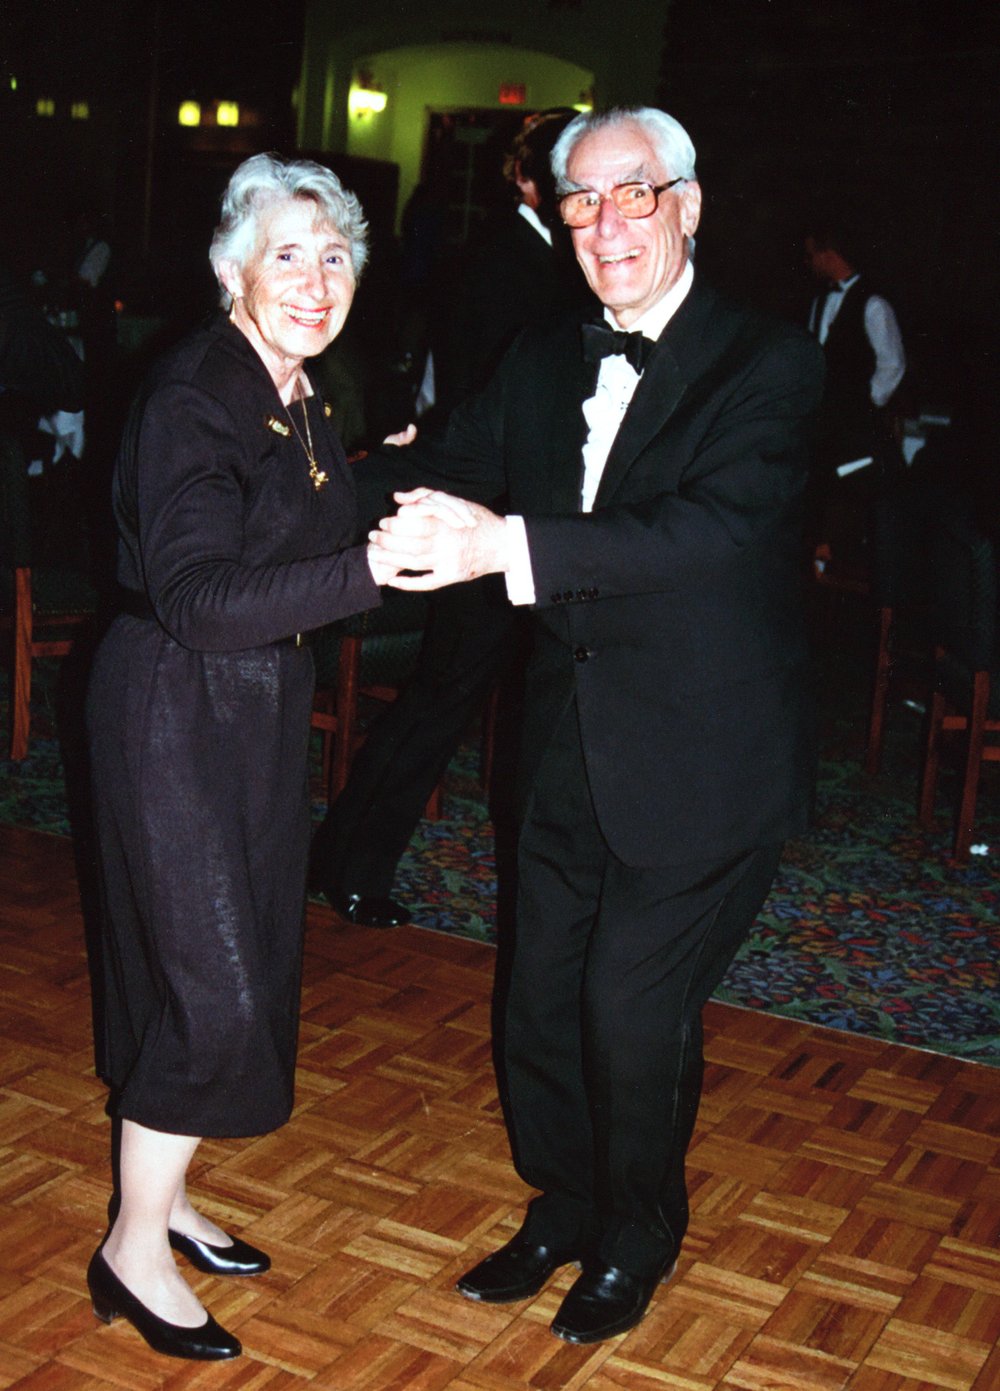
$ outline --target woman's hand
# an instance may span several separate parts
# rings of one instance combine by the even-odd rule
[[[402,543],[405,547],[419,546],[429,530],[426,520],[431,519],[454,530],[468,529],[477,525],[475,505],[448,494],[424,487],[419,487],[411,491],[394,493],[394,498],[400,505],[400,511],[392,519],[383,519],[379,531],[371,531],[368,549],[369,565],[374,579],[379,586],[396,581],[400,569],[418,569],[414,562],[415,554],[396,554],[397,549],[382,532],[388,521],[392,523],[392,533],[397,537],[410,537]]]
[[[366,550],[369,567],[374,582],[380,587],[390,583],[397,575],[398,567],[394,561],[381,549],[369,542]]]
[[[388,562],[393,572],[384,582],[396,588],[417,591],[430,590],[508,568],[506,522],[483,505],[424,488],[394,495],[401,505],[398,514],[383,519],[378,529],[369,533],[370,548],[376,552],[375,564],[381,569]]]

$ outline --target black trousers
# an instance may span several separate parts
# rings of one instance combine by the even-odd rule
[[[498,1065],[515,1165],[524,1181],[542,1191],[529,1210],[528,1231],[539,1241],[558,1245],[596,1238],[601,1259],[640,1275],[655,1269],[681,1241],[688,1222],[683,1160],[695,1123],[702,1081],[701,1011],[748,932],[771,886],[782,846],[750,850],[723,863],[641,868],[628,867],[608,851],[597,825],[587,784],[574,705],[566,714],[540,770],[520,838],[516,934],[506,991]]]
[[[470,722],[511,655],[515,615],[496,576],[445,589],[434,597],[416,670],[395,701],[377,718],[353,760],[346,785],[314,835],[311,864],[327,884],[347,894],[384,897],[391,893],[397,866],[433,790],[455,752]]]

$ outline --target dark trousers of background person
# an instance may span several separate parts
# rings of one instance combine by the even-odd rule
[[[597,1235],[600,1260],[644,1277],[655,1272],[681,1242],[689,1217],[683,1165],[698,1109],[703,1071],[701,1013],[759,912],[776,872],[782,846],[757,848],[723,863],[631,868],[612,855],[598,830],[587,782],[574,705],[564,716],[539,772],[520,837],[518,857],[517,926],[509,982],[501,985],[504,1024],[498,1066],[515,1163],[523,1180],[543,1193],[529,1208],[528,1230],[533,1240],[559,1249]]]
[[[346,894],[377,897],[389,896],[398,865],[429,798],[491,687],[511,660],[515,614],[497,577],[444,589],[432,597],[430,613],[415,672],[392,705],[374,721],[366,739],[352,761],[348,781],[314,836],[311,865],[314,878]]]
[[[869,409],[855,430],[838,430],[833,422],[821,423],[817,444],[816,460],[806,498],[805,534],[811,563],[816,544],[821,542],[828,547],[836,564],[850,568],[869,563],[876,505],[879,498],[898,484],[907,471],[894,418],[889,412]],[[842,477],[838,476],[837,468],[861,457],[871,457],[872,462]]]

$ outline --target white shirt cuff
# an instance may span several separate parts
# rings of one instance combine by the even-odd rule
[[[535,590],[526,530],[523,517],[518,515],[508,515],[506,519],[508,566],[505,576],[507,596],[512,605],[529,605],[535,603]]]

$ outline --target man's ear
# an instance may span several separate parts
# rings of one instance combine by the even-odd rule
[[[537,211],[541,201],[540,193],[536,182],[532,179],[525,176],[522,169],[521,160],[515,162],[514,174],[515,173],[514,181],[519,191],[522,201],[531,209]]]
[[[687,181],[681,190],[681,227],[686,236],[693,236],[699,226],[702,201],[702,194],[700,184],[696,181]]]

